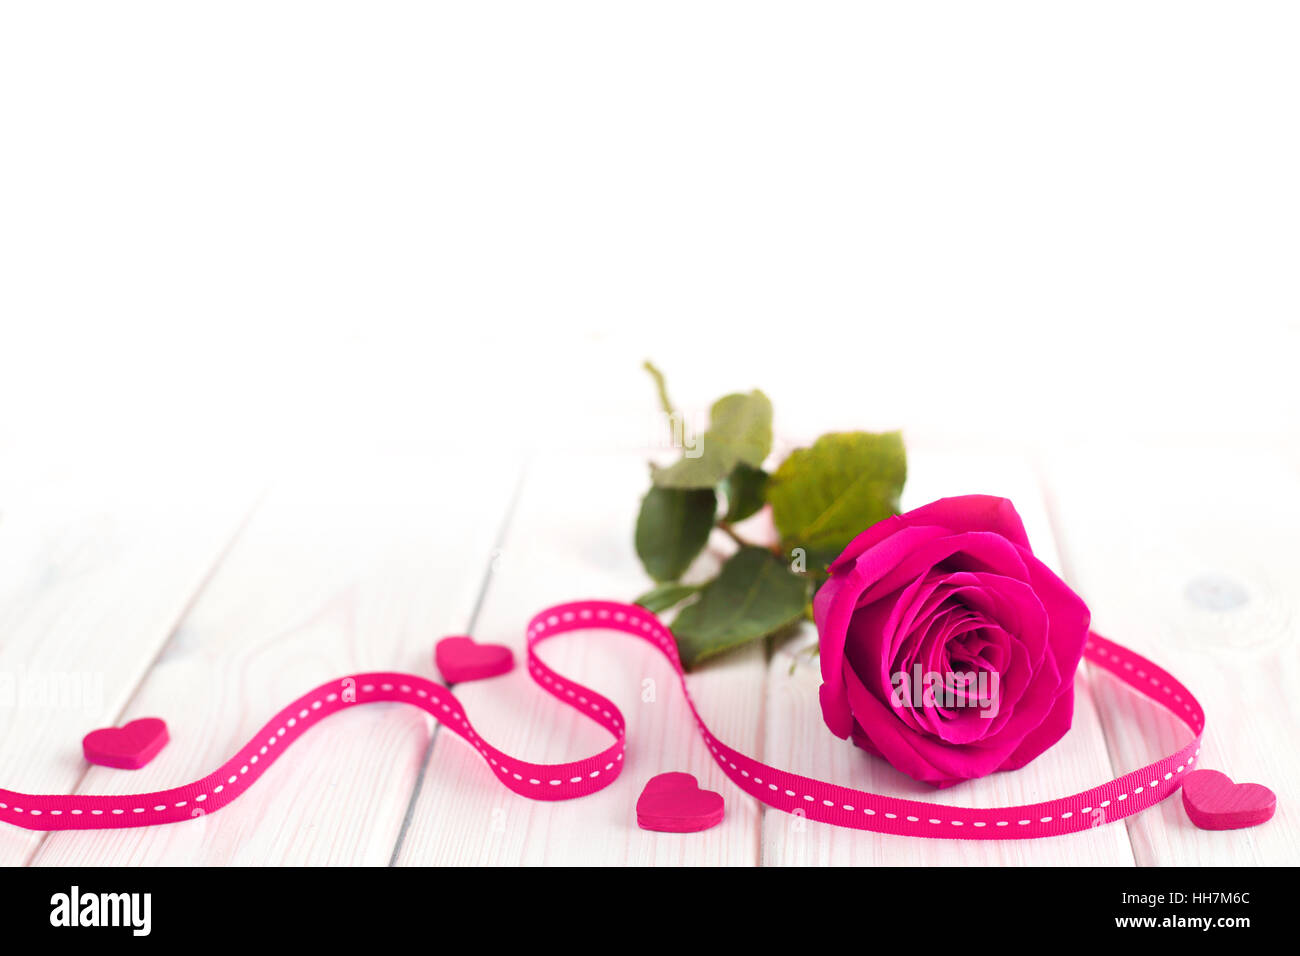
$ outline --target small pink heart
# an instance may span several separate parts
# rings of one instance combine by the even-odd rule
[[[131,721],[122,727],[105,728],[92,731],[83,738],[83,752],[86,760],[93,764],[121,769],[139,769],[148,764],[170,740],[165,722],[158,718],[141,718]]]
[[[1276,808],[1276,796],[1268,787],[1253,783],[1236,784],[1225,774],[1212,770],[1197,770],[1188,775],[1182,785],[1183,804],[1190,819],[1198,827],[1209,830],[1220,830],[1250,827],[1266,822],[1273,816]]]
[[[447,683],[458,683],[492,677],[509,672],[513,666],[513,655],[509,647],[496,644],[479,644],[467,636],[445,637],[436,644],[434,658],[437,669]]]
[[[657,775],[648,781],[637,802],[636,809],[638,826],[647,830],[682,833],[702,831],[720,823],[724,819],[725,805],[722,796],[715,792],[701,789],[694,775],[682,772],[670,772]]]

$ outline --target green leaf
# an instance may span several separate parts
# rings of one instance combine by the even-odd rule
[[[722,489],[727,501],[727,509],[724,520],[730,523],[735,523],[751,516],[764,505],[764,493],[769,477],[765,471],[742,463],[737,465],[723,482]]]
[[[772,406],[767,396],[758,389],[745,394],[732,394],[719,399],[711,408],[709,429],[706,434],[716,443],[722,443],[736,463],[743,463],[758,468],[770,452],[772,443]]]
[[[701,589],[702,585],[687,585],[675,583],[666,583],[657,586],[639,597],[635,599],[635,603],[657,614],[661,613],[672,608],[696,593]]]
[[[727,395],[715,402],[710,412],[710,428],[698,437],[695,449],[688,449],[681,460],[668,467],[652,470],[655,486],[671,488],[714,488],[740,463],[759,469],[772,448],[772,406],[766,395],[759,390],[749,392]]]
[[[727,561],[718,577],[704,587],[697,601],[683,609],[677,616],[672,627],[683,662],[689,668],[709,657],[771,634],[801,618],[807,597],[807,583],[788,568],[783,560],[763,548],[749,547],[740,550]]]
[[[637,553],[650,576],[657,581],[672,581],[681,576],[704,547],[714,523],[716,508],[716,493],[711,489],[673,489],[652,487],[643,500],[636,527],[635,544]]]
[[[786,550],[799,547],[806,549],[809,569],[829,563],[859,533],[877,522],[898,513],[900,496],[906,476],[906,457],[901,432],[882,433],[851,432],[825,434],[809,448],[795,450],[773,474],[765,495],[772,506],[772,515]]]

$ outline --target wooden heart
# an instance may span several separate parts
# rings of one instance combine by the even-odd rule
[[[122,769],[138,769],[148,764],[168,742],[169,738],[165,722],[158,718],[141,718],[131,721],[122,727],[105,728],[92,731],[83,738],[83,752],[87,761],[98,765]]]
[[[466,636],[454,636],[441,639],[435,647],[435,663],[439,672],[449,684],[488,678],[509,672],[513,667],[513,655],[509,647],[496,644],[480,644]]]
[[[1253,783],[1236,784],[1225,774],[1212,770],[1197,770],[1188,775],[1182,785],[1183,804],[1190,819],[1198,827],[1209,830],[1220,830],[1252,827],[1267,821],[1274,815],[1276,808],[1276,796],[1268,787]]]
[[[646,785],[638,800],[636,808],[638,825],[643,829],[667,832],[694,832],[711,828],[722,821],[726,809],[721,794],[700,788],[695,777],[689,773],[671,772],[655,776]]]

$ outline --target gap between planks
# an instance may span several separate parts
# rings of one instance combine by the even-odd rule
[[[475,633],[480,615],[493,578],[495,559],[504,546],[505,539],[517,508],[523,485],[529,472],[530,462],[526,459],[523,463],[493,545],[493,549],[485,566],[483,578],[466,627],[465,634],[471,636]],[[389,868],[396,866],[404,839],[410,826],[434,747],[439,738],[442,726],[440,722],[435,722],[425,750],[403,820],[389,859]]]

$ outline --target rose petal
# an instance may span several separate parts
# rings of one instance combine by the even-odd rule
[[[997,533],[1022,548],[1029,549],[1030,545],[1021,519],[1010,500],[1002,497],[982,495],[967,495],[939,499],[900,516],[900,521],[904,526],[925,525],[939,525],[958,533],[974,531],[989,531]]]
[[[906,527],[898,516],[891,516],[869,527],[855,537],[827,568],[829,573],[835,574],[852,564],[856,558],[885,539]]]
[[[824,707],[829,700],[831,716],[826,719],[837,721],[832,730],[844,729],[847,736],[844,716],[848,709],[839,687],[842,682],[844,647],[850,621],[862,592],[889,568],[894,566],[921,543],[945,535],[944,529],[908,528],[866,551],[855,564],[822,584],[814,598],[814,618],[820,639],[820,661],[824,684],[831,688],[822,695]]]
[[[948,571],[993,572],[1025,582],[1030,581],[1030,573],[1023,556],[1024,552],[1000,535],[988,532],[967,532],[958,534],[931,536],[886,571],[874,566],[874,582],[864,589],[859,603],[876,600],[884,595],[904,587],[940,564]],[[855,570],[876,556],[874,550],[861,556],[854,565]],[[884,542],[876,548],[883,548],[890,542]],[[902,538],[906,531],[895,537]]]
[[[1018,741],[1011,741],[1004,751],[995,747],[954,746],[911,731],[889,714],[888,707],[871,695],[851,671],[846,671],[846,687],[857,730],[853,735],[856,744],[860,735],[869,740],[874,750],[902,772],[918,780],[942,787],[993,772],[1009,755]]]
[[[846,566],[867,550],[903,528],[930,525],[943,527],[952,532],[989,531],[996,533],[1028,551],[1030,547],[1021,519],[1009,499],[983,495],[967,495],[940,499],[901,515],[878,522],[859,534],[828,567],[832,573]]]
[[[1090,611],[1082,599],[1036,557],[1025,555],[1025,562],[1030,574],[1031,586],[1046,612],[1051,623],[1049,639],[1058,668],[1063,676],[1071,678],[1077,668],[1085,646],[1090,625]]]
[[[1066,681],[1048,714],[1039,725],[1027,734],[1016,749],[998,769],[1003,770],[1013,770],[1021,768],[1059,741],[1071,727],[1072,721],[1074,690],[1073,681]]]

